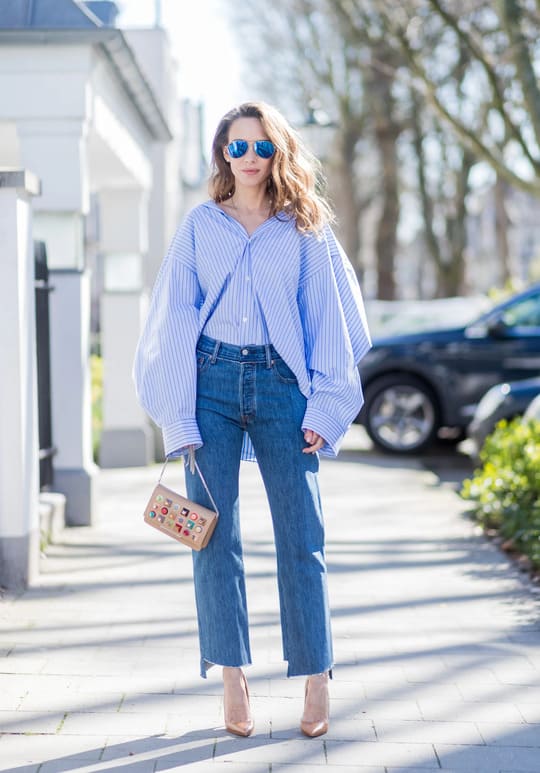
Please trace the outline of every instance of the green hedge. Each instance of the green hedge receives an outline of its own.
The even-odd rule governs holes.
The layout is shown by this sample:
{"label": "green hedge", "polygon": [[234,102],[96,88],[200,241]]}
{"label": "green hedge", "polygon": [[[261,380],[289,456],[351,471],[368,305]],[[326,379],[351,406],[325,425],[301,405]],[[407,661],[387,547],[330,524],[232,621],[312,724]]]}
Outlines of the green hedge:
{"label": "green hedge", "polygon": [[103,361],[101,357],[93,353],[90,358],[91,378],[92,419],[93,454],[96,464],[99,456],[99,449],[102,427],[102,408],[103,386]]}
{"label": "green hedge", "polygon": [[524,421],[518,418],[510,422],[500,421],[495,430],[486,440],[479,456],[484,465],[471,478],[464,481],[461,495],[472,503],[474,515],[485,529],[496,530],[517,551],[527,555],[535,567],[540,568],[540,420]]}

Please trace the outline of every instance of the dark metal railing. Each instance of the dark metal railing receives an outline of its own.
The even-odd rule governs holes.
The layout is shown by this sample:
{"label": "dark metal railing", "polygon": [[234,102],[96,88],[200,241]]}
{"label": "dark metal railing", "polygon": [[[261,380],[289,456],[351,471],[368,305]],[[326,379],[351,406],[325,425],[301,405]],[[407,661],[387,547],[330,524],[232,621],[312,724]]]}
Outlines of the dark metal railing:
{"label": "dark metal railing", "polygon": [[53,458],[56,452],[52,439],[51,377],[50,338],[49,307],[49,294],[54,289],[49,283],[46,246],[43,241],[34,241],[35,280],[36,341],[37,359],[39,436],[40,490],[47,490],[51,488],[53,481]]}

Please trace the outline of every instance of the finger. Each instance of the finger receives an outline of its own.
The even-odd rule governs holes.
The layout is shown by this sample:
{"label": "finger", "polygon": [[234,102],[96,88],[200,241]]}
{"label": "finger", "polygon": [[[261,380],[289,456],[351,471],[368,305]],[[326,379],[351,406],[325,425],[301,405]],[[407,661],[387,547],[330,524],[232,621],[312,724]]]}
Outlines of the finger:
{"label": "finger", "polygon": [[314,453],[321,449],[325,443],[324,439],[317,435],[317,440],[306,448],[303,449],[303,453]]}

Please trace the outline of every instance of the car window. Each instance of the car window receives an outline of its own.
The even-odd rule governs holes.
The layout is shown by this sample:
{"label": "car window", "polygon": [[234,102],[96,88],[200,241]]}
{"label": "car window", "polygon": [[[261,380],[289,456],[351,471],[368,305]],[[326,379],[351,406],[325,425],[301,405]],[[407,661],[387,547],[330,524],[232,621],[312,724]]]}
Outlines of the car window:
{"label": "car window", "polygon": [[540,329],[540,294],[519,301],[505,309],[502,315],[503,322],[509,327],[513,328],[517,327],[522,328],[535,328]]}

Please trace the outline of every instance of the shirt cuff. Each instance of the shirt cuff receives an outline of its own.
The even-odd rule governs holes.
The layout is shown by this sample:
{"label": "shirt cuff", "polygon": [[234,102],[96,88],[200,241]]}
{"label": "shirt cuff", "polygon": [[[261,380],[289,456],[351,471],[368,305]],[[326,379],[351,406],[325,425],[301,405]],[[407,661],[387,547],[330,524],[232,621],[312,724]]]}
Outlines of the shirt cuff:
{"label": "shirt cuff", "polygon": [[195,450],[203,445],[197,422],[195,418],[183,418],[174,423],[163,427],[162,431],[165,455],[170,458],[178,457],[187,453],[189,446],[195,446]]}
{"label": "shirt cuff", "polygon": [[336,457],[345,433],[346,429],[327,414],[308,404],[302,424],[302,430],[310,429],[322,437],[326,442],[324,446],[320,449],[320,453],[325,456]]}

